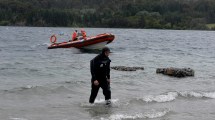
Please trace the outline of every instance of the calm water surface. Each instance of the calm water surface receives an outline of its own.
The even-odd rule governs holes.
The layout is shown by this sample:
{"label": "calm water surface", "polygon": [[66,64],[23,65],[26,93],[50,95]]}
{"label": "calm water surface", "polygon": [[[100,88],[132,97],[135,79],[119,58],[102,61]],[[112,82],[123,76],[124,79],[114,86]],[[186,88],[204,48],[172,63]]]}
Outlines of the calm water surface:
{"label": "calm water surface", "polygon": [[[105,106],[101,89],[94,105],[87,104],[90,93],[90,77],[89,61],[98,54],[94,53],[84,52],[78,49],[73,48],[69,49],[56,49],[48,50],[49,38],[52,34],[64,33],[64,35],[58,37],[58,41],[68,40],[75,28],[46,28],[24,27],[0,27],[0,119],[3,120],[147,120],[213,120],[215,117],[215,53],[215,32],[211,31],[188,31],[166,30],[125,29],[117,29],[89,28],[85,29],[88,35],[94,35],[102,33],[111,33],[116,36],[115,41],[108,45],[112,51],[110,57],[112,61],[110,66],[138,66],[145,67],[145,71],[126,72],[111,70],[112,106]],[[155,73],[156,69],[162,67],[189,67],[195,70],[195,77],[181,78],[181,79],[161,75]]]}

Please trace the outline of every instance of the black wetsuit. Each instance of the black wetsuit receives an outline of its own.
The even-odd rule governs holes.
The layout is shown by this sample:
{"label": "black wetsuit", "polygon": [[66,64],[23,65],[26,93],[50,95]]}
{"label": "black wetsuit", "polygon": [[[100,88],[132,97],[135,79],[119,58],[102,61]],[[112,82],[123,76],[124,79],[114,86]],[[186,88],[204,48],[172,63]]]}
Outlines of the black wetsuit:
{"label": "black wetsuit", "polygon": [[[103,90],[103,93],[105,97],[105,100],[107,100],[111,99],[111,94],[109,81],[108,83],[107,79],[110,79],[110,64],[111,60],[106,56],[105,56],[103,52],[102,54],[100,54],[90,61],[90,65],[92,78],[91,80],[92,86],[91,93],[89,101],[90,103],[94,103],[96,97],[98,93],[100,86]],[[94,85],[94,81],[97,80],[98,80],[99,84],[98,86]]]}

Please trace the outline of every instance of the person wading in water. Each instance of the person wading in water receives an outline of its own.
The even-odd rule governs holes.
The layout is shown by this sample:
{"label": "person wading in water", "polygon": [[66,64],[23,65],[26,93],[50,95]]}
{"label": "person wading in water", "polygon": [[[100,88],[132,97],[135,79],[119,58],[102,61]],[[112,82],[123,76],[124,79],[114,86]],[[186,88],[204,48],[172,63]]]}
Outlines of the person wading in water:
{"label": "person wading in water", "polygon": [[92,86],[91,93],[89,101],[89,103],[94,103],[96,97],[98,93],[100,86],[103,90],[103,93],[105,97],[106,102],[106,106],[107,105],[111,104],[111,98],[110,81],[110,64],[111,60],[109,59],[110,49],[107,47],[105,47],[102,49],[102,53],[98,55],[93,59],[90,62],[90,66],[92,78],[91,81]]}

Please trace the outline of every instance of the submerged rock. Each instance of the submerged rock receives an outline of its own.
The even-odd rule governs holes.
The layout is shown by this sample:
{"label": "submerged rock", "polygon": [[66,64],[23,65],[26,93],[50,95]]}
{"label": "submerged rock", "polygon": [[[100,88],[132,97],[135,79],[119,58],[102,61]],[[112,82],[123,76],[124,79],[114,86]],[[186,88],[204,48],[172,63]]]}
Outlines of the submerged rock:
{"label": "submerged rock", "polygon": [[115,66],[111,67],[112,69],[122,71],[133,71],[140,70],[144,70],[144,67],[133,67],[119,66]]}
{"label": "submerged rock", "polygon": [[174,68],[170,67],[172,68],[157,68],[156,73],[160,73],[166,75],[172,76],[175,77],[179,77],[180,78],[181,77],[194,76],[194,70],[190,68]]}

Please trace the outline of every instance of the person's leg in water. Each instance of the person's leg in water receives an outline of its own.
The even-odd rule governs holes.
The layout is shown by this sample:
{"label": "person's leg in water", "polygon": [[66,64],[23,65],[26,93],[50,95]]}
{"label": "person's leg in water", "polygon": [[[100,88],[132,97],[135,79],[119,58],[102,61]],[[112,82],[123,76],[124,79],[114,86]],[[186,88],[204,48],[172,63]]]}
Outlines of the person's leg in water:
{"label": "person's leg in water", "polygon": [[106,104],[107,105],[111,104],[111,92],[109,83],[103,83],[102,85],[101,83],[101,87],[103,90],[103,95],[105,96]]}
{"label": "person's leg in water", "polygon": [[89,103],[92,103],[90,104],[94,103],[95,100],[99,90],[100,86],[101,85],[95,86],[97,85],[92,84],[91,95],[90,96]]}

